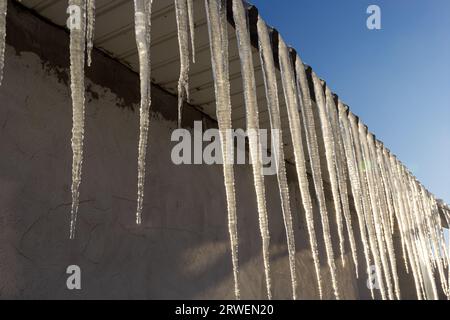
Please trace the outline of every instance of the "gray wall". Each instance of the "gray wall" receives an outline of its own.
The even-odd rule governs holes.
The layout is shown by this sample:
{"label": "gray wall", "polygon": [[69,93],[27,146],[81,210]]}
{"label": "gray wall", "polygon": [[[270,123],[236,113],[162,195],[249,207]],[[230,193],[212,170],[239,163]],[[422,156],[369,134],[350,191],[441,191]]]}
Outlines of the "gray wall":
{"label": "gray wall", "polygon": [[[0,97],[0,298],[45,298],[141,298],[145,299],[184,298],[214,299],[233,298],[233,284],[227,225],[227,215],[221,165],[190,165],[174,166],[170,159],[171,148],[170,135],[175,126],[176,98],[157,88],[153,88],[153,109],[149,140],[145,205],[142,226],[135,226],[138,126],[137,104],[139,97],[137,75],[99,52],[95,52],[93,66],[87,72],[85,153],[77,236],[75,240],[68,240],[70,207],[71,161],[71,103],[68,82],[68,34],[11,3],[9,10],[5,73]],[[250,166],[236,166],[236,187],[240,244],[242,298],[265,298],[265,286],[256,203]],[[286,243],[276,179],[273,175],[266,178],[267,198],[270,225],[272,274],[275,298],[291,298],[291,292]],[[297,247],[298,296],[303,299],[318,299],[315,275],[294,170],[288,165]],[[347,254],[345,267],[338,261],[338,279],[343,298],[369,298],[363,262],[360,258],[359,282],[355,278],[353,265]],[[82,291],[71,291],[66,288],[66,267],[73,264],[80,265],[82,272]],[[319,236],[325,298],[333,298],[322,238]],[[185,125],[190,126],[194,119],[203,120],[207,128],[216,124],[192,108],[186,108]],[[316,228],[321,233],[318,211],[316,207]],[[332,229],[335,246],[336,232]]]}

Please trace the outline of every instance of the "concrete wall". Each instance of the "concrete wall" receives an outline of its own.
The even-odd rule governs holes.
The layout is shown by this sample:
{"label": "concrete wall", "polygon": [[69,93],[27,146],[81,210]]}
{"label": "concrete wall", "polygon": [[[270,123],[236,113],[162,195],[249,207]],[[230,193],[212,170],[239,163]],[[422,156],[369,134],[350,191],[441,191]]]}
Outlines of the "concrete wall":
{"label": "concrete wall", "polygon": [[[137,104],[139,97],[137,75],[99,52],[95,52],[93,67],[87,70],[85,154],[76,240],[68,240],[69,231],[71,168],[71,103],[68,82],[68,34],[11,3],[9,10],[5,73],[0,97],[0,297],[26,299],[49,298],[140,298],[144,299],[187,298],[212,299],[233,298],[233,284],[224,187],[221,166],[191,165],[175,166],[170,159],[171,148],[170,135],[175,126],[176,98],[157,88],[153,88],[153,109],[149,140],[145,207],[142,226],[135,226],[138,126]],[[241,285],[243,298],[265,299],[265,286],[256,203],[250,166],[236,166],[236,186],[240,243]],[[266,182],[271,238],[271,255],[274,298],[291,298],[290,278],[285,237],[276,178],[271,175]],[[295,173],[288,165],[297,247],[298,296],[303,299],[318,299],[315,276]],[[356,281],[352,264],[347,254],[345,267],[338,261],[338,279],[343,299],[369,298],[362,258],[359,267],[360,279]],[[319,236],[325,298],[333,298],[318,214],[316,207],[316,226]],[[80,265],[82,272],[82,291],[71,291],[66,288],[66,267],[73,264]],[[188,127],[194,119],[202,120],[207,128],[216,124],[192,108],[187,108],[185,122]],[[338,252],[335,229],[332,229],[336,253]]]}

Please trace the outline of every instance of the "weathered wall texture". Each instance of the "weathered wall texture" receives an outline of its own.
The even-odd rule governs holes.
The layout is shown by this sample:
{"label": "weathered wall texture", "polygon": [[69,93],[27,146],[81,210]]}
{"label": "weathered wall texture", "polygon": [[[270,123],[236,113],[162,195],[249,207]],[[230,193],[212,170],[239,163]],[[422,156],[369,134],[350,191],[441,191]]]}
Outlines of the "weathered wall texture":
{"label": "weathered wall texture", "polygon": [[[135,226],[138,126],[138,76],[97,51],[94,57],[93,68],[88,70],[85,149],[81,202],[76,240],[68,240],[69,228],[71,168],[71,102],[67,78],[68,44],[67,33],[14,6],[9,7],[5,77],[0,94],[0,298],[141,298],[145,299],[184,298],[214,299],[233,298],[233,285],[227,225],[227,215],[221,166],[192,165],[176,166],[170,160],[171,147],[170,136],[175,126],[176,98],[155,87],[153,91],[153,107],[148,154],[148,164],[143,226]],[[250,167],[239,165],[236,169],[242,298],[265,298],[264,277],[256,203]],[[291,298],[291,292],[286,243],[276,179],[273,175],[266,180],[270,224],[272,273],[275,298]],[[304,299],[318,298],[315,276],[294,170],[289,168],[297,248],[298,296]],[[343,298],[369,298],[362,259],[359,283],[355,278],[352,264],[348,255],[345,269],[338,261],[339,279]],[[82,291],[69,291],[66,287],[66,267],[73,264],[80,265],[82,272]],[[324,253],[323,240],[319,235],[325,298],[332,298],[331,283]],[[186,124],[203,117],[200,113],[189,107]],[[316,228],[321,233],[318,213],[316,208]],[[210,120],[204,119],[207,126],[215,126]]]}

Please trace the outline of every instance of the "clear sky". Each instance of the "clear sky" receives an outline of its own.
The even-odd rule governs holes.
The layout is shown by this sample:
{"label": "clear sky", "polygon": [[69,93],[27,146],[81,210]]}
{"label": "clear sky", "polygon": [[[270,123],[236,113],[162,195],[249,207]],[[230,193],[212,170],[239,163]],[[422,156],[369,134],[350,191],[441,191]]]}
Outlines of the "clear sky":
{"label": "clear sky", "polygon": [[[437,197],[450,202],[450,0],[344,0],[249,0],[258,7],[261,15],[268,24],[278,29],[286,42],[297,49],[304,62],[312,66],[318,75],[325,80],[332,90],[368,125],[370,129],[416,176]],[[365,12],[371,3],[381,7],[381,30],[370,30],[365,26],[369,15]]]}

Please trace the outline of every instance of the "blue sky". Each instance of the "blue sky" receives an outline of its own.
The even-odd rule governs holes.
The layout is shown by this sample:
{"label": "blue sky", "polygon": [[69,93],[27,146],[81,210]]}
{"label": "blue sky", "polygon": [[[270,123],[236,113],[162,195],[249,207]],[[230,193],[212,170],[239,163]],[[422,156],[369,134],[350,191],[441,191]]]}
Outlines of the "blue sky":
{"label": "blue sky", "polygon": [[[416,176],[435,195],[450,204],[450,0],[386,0],[382,1],[350,0],[249,0],[256,5],[266,22],[278,29],[286,42],[297,49],[305,63],[311,65],[319,76],[326,80],[331,89],[368,125],[370,129]],[[367,15],[366,10],[371,3],[381,7],[382,30],[368,30],[366,26]]]}

